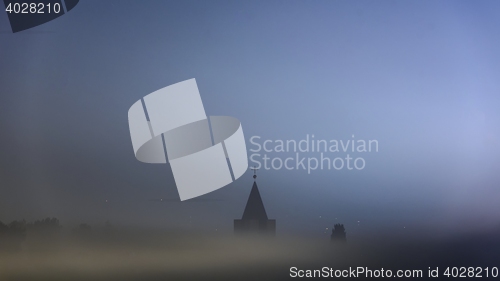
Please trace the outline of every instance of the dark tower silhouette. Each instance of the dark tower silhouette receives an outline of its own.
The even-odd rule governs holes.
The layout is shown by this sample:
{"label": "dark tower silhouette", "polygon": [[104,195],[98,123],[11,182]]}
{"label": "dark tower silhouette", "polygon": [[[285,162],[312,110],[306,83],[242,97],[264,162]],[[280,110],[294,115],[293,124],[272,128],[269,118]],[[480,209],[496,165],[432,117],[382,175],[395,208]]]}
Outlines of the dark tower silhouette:
{"label": "dark tower silhouette", "polygon": [[257,185],[255,181],[256,177],[257,177],[255,173],[257,169],[253,168],[254,172],[254,181],[246,206],[243,214],[242,219],[234,219],[234,230],[236,234],[245,233],[257,233],[262,234],[275,235],[276,223],[275,219],[268,219],[268,217],[259,191]]}
{"label": "dark tower silhouette", "polygon": [[343,224],[335,224],[334,227],[334,229],[332,229],[331,240],[333,242],[340,242],[345,243],[346,241],[346,234],[345,229]]}

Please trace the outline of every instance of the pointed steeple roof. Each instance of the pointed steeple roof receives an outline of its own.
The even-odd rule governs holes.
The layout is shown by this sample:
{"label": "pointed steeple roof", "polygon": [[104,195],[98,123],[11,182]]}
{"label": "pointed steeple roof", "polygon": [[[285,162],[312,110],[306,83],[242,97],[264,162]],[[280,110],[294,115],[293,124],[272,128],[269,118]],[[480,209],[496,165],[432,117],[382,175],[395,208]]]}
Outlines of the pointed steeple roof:
{"label": "pointed steeple roof", "polygon": [[242,220],[268,220],[267,214],[258,189],[256,182],[254,182],[247,202],[242,218]]}

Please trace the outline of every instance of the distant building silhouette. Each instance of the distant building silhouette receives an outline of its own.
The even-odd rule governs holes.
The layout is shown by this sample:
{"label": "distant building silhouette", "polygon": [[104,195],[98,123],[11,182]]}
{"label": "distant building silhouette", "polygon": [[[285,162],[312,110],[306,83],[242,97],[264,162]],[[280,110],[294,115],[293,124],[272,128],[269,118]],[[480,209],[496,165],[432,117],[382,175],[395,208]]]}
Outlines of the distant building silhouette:
{"label": "distant building silhouette", "polygon": [[346,235],[345,228],[343,224],[335,224],[333,230],[332,228],[331,241],[334,242],[341,242],[345,243],[346,241]]}
{"label": "distant building silhouette", "polygon": [[[249,233],[257,233],[262,234],[275,235],[276,227],[276,221],[273,219],[268,219],[268,217],[258,189],[257,185],[255,181],[256,176],[254,173],[254,181],[246,206],[243,214],[242,219],[234,219],[234,231],[236,234]],[[256,169],[253,169],[255,174]]]}

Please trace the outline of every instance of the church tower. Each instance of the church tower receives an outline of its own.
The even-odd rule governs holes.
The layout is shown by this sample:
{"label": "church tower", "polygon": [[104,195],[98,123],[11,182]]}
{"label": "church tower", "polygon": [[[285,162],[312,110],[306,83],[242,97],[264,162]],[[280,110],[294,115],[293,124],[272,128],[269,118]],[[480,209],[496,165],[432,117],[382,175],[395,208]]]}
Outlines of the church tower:
{"label": "church tower", "polygon": [[253,168],[254,172],[254,182],[243,214],[242,219],[234,219],[234,233],[239,234],[248,233],[265,234],[274,236],[276,228],[276,221],[273,219],[268,219],[268,218],[259,190],[255,181],[256,177],[257,177],[255,173],[257,169]]}

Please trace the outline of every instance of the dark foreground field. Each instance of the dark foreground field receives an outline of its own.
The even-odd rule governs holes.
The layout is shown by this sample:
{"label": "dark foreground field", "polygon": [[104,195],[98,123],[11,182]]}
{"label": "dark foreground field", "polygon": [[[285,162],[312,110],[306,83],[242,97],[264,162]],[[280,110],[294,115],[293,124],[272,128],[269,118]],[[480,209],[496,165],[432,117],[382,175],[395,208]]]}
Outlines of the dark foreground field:
{"label": "dark foreground field", "polygon": [[[364,267],[374,270],[383,268],[395,270],[422,270],[423,278],[404,278],[404,280],[427,280],[428,268],[439,267],[440,277],[432,280],[451,280],[442,275],[446,267],[500,267],[500,240],[497,233],[490,233],[442,239],[416,239],[374,238],[369,240],[351,241],[344,245],[333,244],[327,240],[299,237],[277,237],[266,239],[256,237],[208,236],[198,233],[177,233],[165,231],[151,231],[142,229],[111,234],[97,234],[82,236],[69,236],[47,239],[27,239],[21,248],[4,251],[0,255],[0,280],[201,280],[271,280],[302,279],[290,277],[290,268],[305,269],[319,269],[326,267],[341,269]],[[478,280],[500,280],[500,278],[486,278],[483,271],[483,277]],[[356,280],[363,280],[365,276],[358,276]]]}

